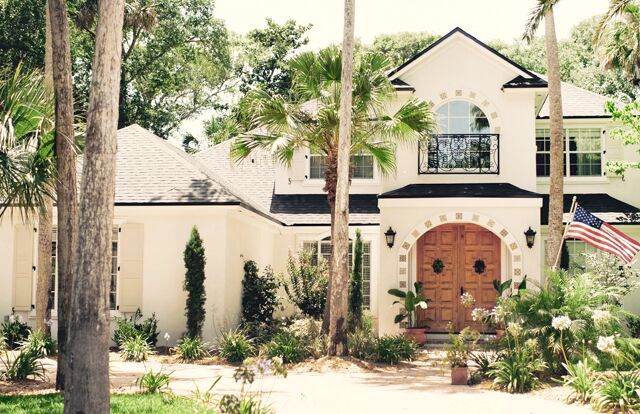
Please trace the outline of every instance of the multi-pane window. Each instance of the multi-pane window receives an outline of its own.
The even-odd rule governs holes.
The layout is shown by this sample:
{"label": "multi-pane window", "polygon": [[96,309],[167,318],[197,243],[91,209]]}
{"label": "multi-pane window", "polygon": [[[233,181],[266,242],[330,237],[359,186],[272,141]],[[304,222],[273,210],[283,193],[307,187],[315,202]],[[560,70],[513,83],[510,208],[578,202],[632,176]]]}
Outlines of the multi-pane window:
{"label": "multi-pane window", "polygon": [[[577,177],[582,176],[602,176],[602,146],[601,131],[596,128],[576,128],[564,130],[564,155],[565,175]],[[536,166],[537,176],[542,177],[548,177],[550,174],[550,133],[549,129],[536,129]]]}
{"label": "multi-pane window", "polygon": [[[110,271],[110,290],[109,292],[110,306],[111,311],[116,309],[117,295],[117,283],[118,261],[118,228],[114,228],[112,234],[112,240],[110,254],[110,260],[111,264]],[[57,295],[57,287],[58,271],[57,260],[58,254],[57,233],[57,229],[54,228],[52,232],[52,251],[51,255],[52,263],[51,267],[52,271],[51,278],[51,290],[49,296],[49,308],[54,309],[54,303],[57,305],[59,301],[59,295]]]}
{"label": "multi-pane window", "polygon": [[[351,179],[374,179],[374,161],[372,155],[362,154],[360,155],[352,155],[350,163],[351,173]],[[313,153],[309,155],[309,179],[325,179],[326,162],[326,156]]]}
{"label": "multi-pane window", "polygon": [[[362,275],[363,283],[363,304],[366,309],[370,308],[371,296],[371,249],[369,241],[363,241]],[[303,241],[303,248],[304,250],[312,252],[315,258],[314,266],[319,259],[324,259],[328,264],[331,257],[332,246],[329,238],[318,241]],[[351,240],[349,243],[349,272],[351,272],[353,264],[353,244]]]}
{"label": "multi-pane window", "polygon": [[588,270],[586,264],[586,254],[592,254],[597,252],[596,248],[580,240],[569,239],[565,240],[569,258],[569,271],[573,273],[580,273]]}
{"label": "multi-pane window", "polygon": [[442,134],[478,134],[490,132],[490,124],[485,114],[479,107],[472,103],[460,100],[456,100],[445,104],[439,107],[436,112],[439,126],[439,132]]}

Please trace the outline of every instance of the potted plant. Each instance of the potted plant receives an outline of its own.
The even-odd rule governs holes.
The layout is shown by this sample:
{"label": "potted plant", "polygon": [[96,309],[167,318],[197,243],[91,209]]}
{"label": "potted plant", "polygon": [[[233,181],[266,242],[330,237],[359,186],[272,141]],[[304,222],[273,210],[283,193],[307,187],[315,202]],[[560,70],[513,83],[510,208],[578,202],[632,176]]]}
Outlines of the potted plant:
{"label": "potted plant", "polygon": [[451,366],[451,385],[465,385],[468,383],[469,375],[468,361],[475,345],[481,335],[478,332],[466,326],[458,335],[451,333],[449,335],[449,343],[445,344],[444,349],[446,354],[445,361]]}
{"label": "potted plant", "polygon": [[418,326],[418,321],[416,315],[418,308],[427,309],[427,304],[428,300],[422,293],[423,287],[423,283],[419,282],[414,283],[415,292],[410,290],[406,292],[399,289],[390,289],[387,293],[400,299],[393,302],[393,304],[402,304],[399,314],[394,317],[394,323],[400,323],[406,320],[407,326],[405,330],[405,336],[411,338],[421,346],[426,342],[426,330],[429,326]]}

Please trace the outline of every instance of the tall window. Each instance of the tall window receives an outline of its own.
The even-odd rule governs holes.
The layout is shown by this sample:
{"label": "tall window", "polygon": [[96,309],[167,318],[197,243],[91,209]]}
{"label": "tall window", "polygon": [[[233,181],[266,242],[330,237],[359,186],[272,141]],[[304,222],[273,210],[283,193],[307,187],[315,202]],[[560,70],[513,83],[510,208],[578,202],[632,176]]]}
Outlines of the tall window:
{"label": "tall window", "polygon": [[[373,156],[369,154],[362,154],[360,155],[352,155],[350,163],[351,173],[351,179],[374,179],[374,165]],[[314,153],[309,155],[309,179],[325,179],[326,161],[326,156],[322,154]]]}
{"label": "tall window", "polygon": [[[362,265],[363,291],[363,304],[365,309],[369,309],[371,298],[371,253],[370,242],[363,240],[363,261]],[[332,248],[330,238],[326,238],[319,241],[303,241],[303,249],[312,252],[315,258],[315,265],[321,259],[329,262]],[[349,247],[349,272],[351,272],[353,264],[353,244],[350,240]]]}
{"label": "tall window", "polygon": [[[112,244],[110,254],[111,264],[109,297],[110,301],[110,309],[115,311],[117,300],[117,283],[118,261],[118,228],[114,228],[112,234]],[[52,251],[51,255],[52,263],[51,267],[52,271],[51,278],[52,287],[49,296],[49,309],[54,309],[59,302],[59,296],[57,290],[58,271],[57,260],[58,255],[57,236],[57,230],[55,227],[52,232]],[[54,302],[56,305],[54,308]]]}
{"label": "tall window", "polygon": [[[602,168],[602,142],[600,129],[596,128],[575,128],[575,129],[564,129],[564,154],[565,176],[601,176],[603,171]],[[537,176],[542,177],[548,177],[550,174],[550,133],[549,129],[536,129],[536,145],[537,149],[536,158],[536,166]]]}

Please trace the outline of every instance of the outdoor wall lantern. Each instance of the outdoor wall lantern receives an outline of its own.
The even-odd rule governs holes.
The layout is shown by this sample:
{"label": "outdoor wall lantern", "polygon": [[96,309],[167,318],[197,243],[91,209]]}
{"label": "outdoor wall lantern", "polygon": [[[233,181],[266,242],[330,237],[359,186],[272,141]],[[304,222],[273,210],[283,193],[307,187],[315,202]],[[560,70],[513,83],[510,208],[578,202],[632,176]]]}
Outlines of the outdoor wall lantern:
{"label": "outdoor wall lantern", "polygon": [[392,248],[394,245],[396,233],[392,228],[393,227],[389,227],[389,229],[384,233],[386,238],[387,247]]}
{"label": "outdoor wall lantern", "polygon": [[524,232],[525,238],[526,236],[526,243],[528,248],[532,248],[534,246],[535,238],[537,232],[530,227],[529,228],[528,230]]}

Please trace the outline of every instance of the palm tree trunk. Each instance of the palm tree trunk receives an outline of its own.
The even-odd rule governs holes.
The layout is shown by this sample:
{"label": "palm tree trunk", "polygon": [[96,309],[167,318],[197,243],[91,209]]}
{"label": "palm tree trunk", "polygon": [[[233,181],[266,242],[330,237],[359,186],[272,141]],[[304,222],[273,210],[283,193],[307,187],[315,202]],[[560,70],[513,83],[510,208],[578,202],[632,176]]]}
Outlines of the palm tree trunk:
{"label": "palm tree trunk", "polygon": [[124,0],[100,0],[87,122],[86,143],[81,188],[76,276],[72,290],[72,315],[69,333],[70,350],[68,392],[65,392],[65,413],[109,413],[109,345],[110,311],[109,302],[111,234],[113,224],[117,141],[118,103],[119,94]]}
{"label": "palm tree trunk", "polygon": [[[325,185],[323,189],[327,195],[327,199],[330,209],[330,219],[331,239],[333,244],[333,231],[335,227],[335,199],[337,180],[337,156],[331,147],[327,156],[325,175]],[[328,280],[326,300],[323,317],[322,332],[329,335],[330,315],[331,282],[333,273],[333,260],[330,258],[328,265]]]}
{"label": "palm tree trunk", "polygon": [[344,27],[342,51],[341,93],[340,100],[340,120],[338,146],[338,160],[334,226],[332,238],[332,251],[333,273],[330,284],[329,355],[344,355],[348,354],[347,343],[348,289],[349,227],[349,186],[350,176],[349,172],[351,137],[352,91],[354,41],[354,24],[355,0],[344,0]]}
{"label": "palm tree trunk", "polygon": [[545,13],[545,36],[548,73],[548,87],[550,115],[550,187],[548,229],[546,260],[547,265],[551,267],[555,266],[555,260],[562,243],[563,233],[563,191],[564,169],[564,139],[560,72],[557,40],[556,36],[553,9],[549,8]]}
{"label": "palm tree trunk", "polygon": [[77,241],[76,153],[74,148],[73,95],[69,31],[65,0],[48,0],[51,23],[53,72],[55,96],[56,120],[55,145],[58,179],[56,192],[57,200],[58,235],[57,239],[58,305],[58,340],[59,346],[56,388],[64,389],[68,362],[67,343],[69,320],[69,310]]}
{"label": "palm tree trunk", "polygon": [[[43,332],[47,335],[50,335],[50,325],[46,322],[50,320],[49,295],[51,288],[51,232],[53,209],[53,200],[46,196],[45,203],[42,207],[39,218],[38,233],[38,256],[35,309],[36,314],[35,329]],[[44,82],[48,93],[53,92],[53,82],[51,25],[49,9],[48,10],[48,0],[45,4],[45,55]]]}

